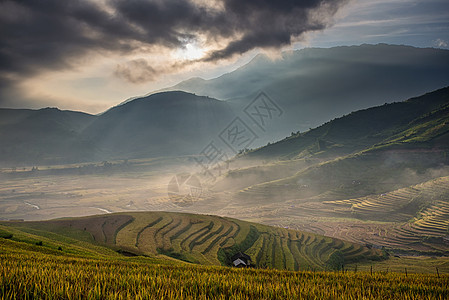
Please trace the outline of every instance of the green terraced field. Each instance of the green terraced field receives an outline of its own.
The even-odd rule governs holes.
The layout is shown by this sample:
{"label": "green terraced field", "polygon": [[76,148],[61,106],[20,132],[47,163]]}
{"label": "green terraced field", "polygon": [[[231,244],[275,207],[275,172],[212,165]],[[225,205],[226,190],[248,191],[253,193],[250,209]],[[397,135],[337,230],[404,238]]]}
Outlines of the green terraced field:
{"label": "green terraced field", "polygon": [[[229,265],[231,256],[239,252],[248,253],[256,267],[295,270],[312,270],[339,269],[343,264],[357,262],[383,259],[381,251],[367,248],[363,246],[319,235],[247,222],[234,219],[214,216],[164,212],[138,212],[134,213],[121,213],[87,217],[35,222],[0,222],[0,229],[6,232],[11,232],[15,237],[36,240],[43,238],[65,241],[70,245],[76,244],[75,240],[82,238],[84,243],[90,242],[92,247],[101,245],[128,255],[134,255],[169,258],[194,263],[209,265]],[[335,265],[331,256],[341,258],[341,264]]]}

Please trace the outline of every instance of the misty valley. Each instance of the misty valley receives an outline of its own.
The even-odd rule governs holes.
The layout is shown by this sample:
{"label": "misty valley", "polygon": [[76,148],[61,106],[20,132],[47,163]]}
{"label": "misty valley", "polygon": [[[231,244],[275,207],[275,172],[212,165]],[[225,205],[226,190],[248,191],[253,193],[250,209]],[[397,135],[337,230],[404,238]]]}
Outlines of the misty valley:
{"label": "misty valley", "polygon": [[[211,280],[227,298],[255,293],[255,298],[276,299],[261,283],[273,279],[285,292],[279,299],[292,299],[300,296],[316,282],[333,282],[334,275],[354,284],[354,293],[363,294],[357,287],[363,282],[373,287],[367,298],[383,297],[386,283],[396,287],[407,282],[407,292],[395,287],[392,295],[400,298],[413,292],[417,299],[426,295],[442,299],[448,295],[449,251],[449,86],[449,50],[378,44],[323,49],[311,48],[285,53],[275,60],[261,53],[247,64],[215,79],[194,78],[140,97],[129,99],[97,115],[55,108],[29,109],[0,108],[0,253],[4,270],[18,270],[23,262],[30,271],[1,282],[0,296],[15,298],[29,292],[10,288],[31,277],[37,283],[32,290],[39,296],[37,285],[46,286],[54,295],[108,298],[135,297],[177,298],[181,290],[193,297],[217,297],[210,288]],[[43,282],[45,275],[31,264],[34,259],[45,265],[44,270],[58,269],[58,280]],[[315,288],[306,295],[318,298],[334,298],[340,291]],[[96,291],[89,282],[90,275],[108,278],[103,291]],[[80,288],[61,289],[65,275],[80,283]],[[139,294],[122,287],[137,281],[143,286]],[[185,285],[192,278],[200,287],[196,290]],[[70,269],[85,275],[73,279]],[[239,278],[245,278],[245,290],[241,292]],[[219,284],[232,281],[230,291]],[[418,284],[429,289],[413,291]],[[152,279],[142,284],[141,276]]]}

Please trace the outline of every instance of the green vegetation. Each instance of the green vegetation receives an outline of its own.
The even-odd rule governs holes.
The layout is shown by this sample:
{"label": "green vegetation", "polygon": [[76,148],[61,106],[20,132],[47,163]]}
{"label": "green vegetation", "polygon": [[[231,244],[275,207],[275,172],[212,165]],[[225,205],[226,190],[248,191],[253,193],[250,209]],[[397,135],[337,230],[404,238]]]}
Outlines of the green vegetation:
{"label": "green vegetation", "polygon": [[301,134],[292,135],[276,143],[249,152],[244,158],[282,159],[282,160],[314,156],[326,158],[351,154],[370,149],[376,149],[380,146],[385,147],[396,147],[400,144],[409,143],[411,147],[427,146],[415,142],[429,142],[448,132],[449,88],[445,88],[402,102],[392,103],[357,111],[330,121],[318,127]]}
{"label": "green vegetation", "polygon": [[[183,261],[208,265],[231,265],[230,257],[239,252],[249,253],[255,267],[295,270],[315,269],[324,271],[332,254],[338,252],[345,263],[379,260],[382,253],[378,250],[370,249],[363,246],[317,235],[241,221],[234,219],[203,215],[162,212],[141,212],[137,213],[121,213],[79,218],[74,218],[35,222],[0,222],[0,230],[15,232],[13,240],[28,242],[54,249],[62,247],[72,254],[80,253],[72,245],[84,245],[90,256],[96,256],[91,252],[99,250],[102,246],[126,255],[168,257]],[[59,240],[63,245],[53,243]]]}
{"label": "green vegetation", "polygon": [[0,230],[0,238],[7,239],[11,239],[13,236],[14,235],[9,232],[1,229]]}
{"label": "green vegetation", "polygon": [[335,252],[329,257],[327,264],[327,265],[330,270],[340,270],[344,268],[344,258],[343,254],[339,251]]}
{"label": "green vegetation", "polygon": [[[226,248],[220,248],[217,254],[219,261],[224,265],[231,265],[232,262],[231,259],[232,256],[240,252],[245,252],[257,241],[260,236],[260,232],[252,225],[250,225],[250,229],[244,240],[238,244],[236,243],[230,247]],[[252,253],[255,258],[257,253]]]}

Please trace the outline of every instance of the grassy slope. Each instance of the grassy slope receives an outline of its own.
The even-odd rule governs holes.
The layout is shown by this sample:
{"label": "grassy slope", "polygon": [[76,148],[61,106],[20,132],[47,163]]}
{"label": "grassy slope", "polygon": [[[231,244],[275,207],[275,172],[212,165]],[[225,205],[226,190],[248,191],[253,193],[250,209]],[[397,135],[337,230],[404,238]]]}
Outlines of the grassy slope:
{"label": "grassy slope", "polygon": [[3,235],[13,234],[13,240],[34,244],[40,240],[48,251],[57,251],[58,247],[62,247],[64,252],[72,255],[83,254],[90,257],[109,255],[117,256],[116,250],[129,254],[175,259],[188,262],[210,265],[230,264],[230,257],[240,251],[248,253],[257,267],[263,267],[293,270],[316,269],[320,270],[341,268],[341,264],[337,265],[329,258],[334,254],[341,258],[343,264],[362,261],[380,260],[382,255],[379,250],[369,249],[360,245],[322,236],[232,219],[213,216],[162,212],[141,212],[137,213],[124,213],[36,222],[1,222],[0,229]]}
{"label": "grassy slope", "polygon": [[[370,186],[374,186],[382,192],[396,187],[382,185],[385,179],[397,178],[400,171],[408,168],[421,172],[445,162],[449,164],[449,88],[445,88],[407,101],[385,105],[355,112],[341,118],[336,119],[303,134],[299,133],[273,144],[251,151],[230,165],[238,165],[247,160],[263,160],[269,163],[243,168],[231,169],[215,186],[216,190],[250,188],[255,185],[275,182],[293,176],[291,181],[313,181],[318,187],[326,183],[326,188],[334,188],[358,178],[366,177],[366,170],[370,171],[368,177]],[[415,181],[405,182],[402,186],[419,183]],[[400,164],[399,168],[392,169],[391,163]],[[330,179],[335,184],[327,185]],[[392,155],[396,152],[400,155]],[[242,178],[248,179],[242,182]]]}
{"label": "grassy slope", "polygon": [[303,155],[312,153],[325,152],[329,157],[334,153],[338,155],[351,153],[372,147],[375,144],[389,139],[393,136],[398,135],[413,128],[422,122],[446,116],[447,106],[449,102],[449,87],[447,87],[403,102],[399,102],[353,112],[348,115],[335,119],[307,132],[302,134],[298,133],[281,141],[255,150],[248,154],[247,158],[265,158],[269,159],[280,158],[292,158]]}

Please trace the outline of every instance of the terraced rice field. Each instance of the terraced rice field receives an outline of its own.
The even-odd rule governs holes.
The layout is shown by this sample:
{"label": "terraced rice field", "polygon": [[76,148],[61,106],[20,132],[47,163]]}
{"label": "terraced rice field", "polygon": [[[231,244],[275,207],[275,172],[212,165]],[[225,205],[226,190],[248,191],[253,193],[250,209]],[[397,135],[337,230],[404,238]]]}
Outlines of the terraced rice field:
{"label": "terraced rice field", "polygon": [[[411,250],[423,250],[427,251],[442,250],[447,251],[449,247],[449,177],[442,177],[417,185],[383,194],[345,200],[327,201],[321,203],[312,203],[304,205],[303,210],[331,214],[345,218],[354,218],[379,222],[370,224],[365,223],[343,224],[335,225],[333,229],[325,224],[320,224],[326,235],[334,236],[355,242],[368,242],[376,245]],[[347,236],[333,233],[338,226],[340,232],[349,232]]]}
{"label": "terraced rice field", "polygon": [[[389,221],[406,221],[414,217],[422,207],[431,206],[440,202],[445,202],[449,201],[449,176],[438,178],[421,184],[378,195],[374,195],[358,198],[345,200],[329,201],[325,201],[324,204],[334,206],[335,212],[346,213],[350,213],[364,219],[378,220],[383,218]],[[394,220],[390,219],[394,215]]]}
{"label": "terraced rice field", "polygon": [[[342,267],[329,264],[330,258],[333,254],[338,255],[346,263],[373,259],[378,260],[381,254],[379,250],[369,249],[360,245],[314,234],[246,222],[234,219],[213,216],[163,212],[141,212],[135,213],[107,214],[109,215],[38,222],[22,222],[16,223],[23,227],[29,224],[35,228],[43,224],[48,228],[61,228],[62,233],[66,227],[90,233],[93,241],[130,255],[144,255],[153,256],[162,255],[189,262],[210,265],[229,265],[231,256],[239,252],[243,252],[249,255],[255,267],[295,270],[322,270]],[[8,222],[3,225],[14,226],[15,223]]]}

